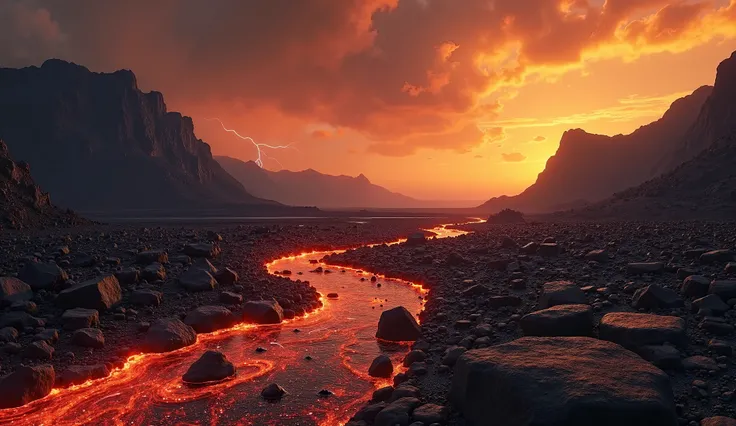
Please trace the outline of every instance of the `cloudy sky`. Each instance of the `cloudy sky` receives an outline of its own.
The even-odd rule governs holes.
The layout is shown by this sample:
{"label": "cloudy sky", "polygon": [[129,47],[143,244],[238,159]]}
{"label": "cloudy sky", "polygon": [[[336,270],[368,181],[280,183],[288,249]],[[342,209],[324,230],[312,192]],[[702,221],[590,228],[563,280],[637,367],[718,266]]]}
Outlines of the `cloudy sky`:
{"label": "cloudy sky", "polygon": [[217,0],[136,0],[114,1],[82,0],[5,0],[0,3],[0,67],[39,65],[50,56],[73,61],[96,71],[133,70],[142,89],[163,91],[168,107],[194,117],[197,135],[211,145],[214,153],[255,160],[254,146],[223,130],[214,117],[241,134],[271,145],[290,145],[290,149],[266,151],[265,166],[271,170],[312,168],[329,174],[367,175],[371,181],[408,195],[428,199],[483,200],[496,195],[518,193],[535,180],[566,129],[577,128],[604,134],[627,133],[659,117],[672,101],[714,80],[716,65],[736,49],[736,0]]}

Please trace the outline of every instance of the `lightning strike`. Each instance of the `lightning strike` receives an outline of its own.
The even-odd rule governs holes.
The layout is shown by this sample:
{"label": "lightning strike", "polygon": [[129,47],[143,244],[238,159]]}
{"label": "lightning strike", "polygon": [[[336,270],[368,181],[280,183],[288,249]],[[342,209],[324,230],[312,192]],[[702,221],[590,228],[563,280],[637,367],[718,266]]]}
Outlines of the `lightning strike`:
{"label": "lightning strike", "polygon": [[240,139],[251,142],[257,151],[257,157],[255,162],[259,167],[263,168],[263,157],[275,161],[283,170],[283,165],[275,158],[267,154],[262,150],[263,148],[274,149],[284,149],[293,148],[292,144],[284,145],[273,145],[256,142],[253,138],[239,134],[235,129],[228,129],[220,119],[215,117],[216,118],[205,118],[205,120],[212,121],[217,121],[225,131],[233,134]]}

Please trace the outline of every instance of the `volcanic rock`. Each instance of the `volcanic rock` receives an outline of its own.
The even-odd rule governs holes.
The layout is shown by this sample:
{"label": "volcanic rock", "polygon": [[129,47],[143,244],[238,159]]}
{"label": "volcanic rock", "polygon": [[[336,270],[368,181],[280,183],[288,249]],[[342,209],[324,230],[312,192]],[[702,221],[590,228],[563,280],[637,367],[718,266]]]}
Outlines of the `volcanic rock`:
{"label": "volcanic rock", "polygon": [[677,425],[672,391],[668,376],[635,354],[613,343],[585,337],[526,337],[490,348],[471,350],[461,356],[455,368],[450,398],[469,423],[479,425],[519,426],[533,424],[541,426],[627,425],[636,426],[672,426]]}
{"label": "volcanic rock", "polygon": [[376,338],[389,341],[414,341],[419,338],[421,330],[415,318],[404,306],[399,306],[392,309],[382,312],[379,321],[378,328],[376,334]]}
{"label": "volcanic rock", "polygon": [[382,354],[376,357],[372,362],[368,370],[368,374],[373,377],[390,378],[393,373],[393,365],[391,359],[387,356]]}
{"label": "volcanic rock", "polygon": [[160,280],[162,281],[166,279],[166,271],[163,265],[157,262],[155,262],[150,264],[143,269],[140,274],[142,278],[151,281],[156,281]]}
{"label": "volcanic rock", "polygon": [[92,309],[77,308],[66,310],[62,315],[61,320],[65,330],[75,330],[85,328],[90,328],[99,325],[99,311]]}
{"label": "volcanic rock", "polygon": [[196,331],[190,326],[185,324],[178,319],[170,318],[166,319],[160,319],[152,323],[144,338],[143,346],[147,351],[156,353],[167,352],[191,345],[196,342]]}
{"label": "volcanic rock", "polygon": [[240,305],[243,301],[243,295],[235,293],[226,291],[222,291],[219,296],[219,301],[227,305]]}
{"label": "volcanic rock", "polygon": [[539,307],[543,309],[558,305],[581,304],[586,304],[587,302],[584,292],[579,287],[573,283],[568,281],[545,282],[539,302]]}
{"label": "volcanic rock", "polygon": [[181,286],[187,290],[196,292],[213,290],[216,286],[217,282],[213,276],[207,271],[199,268],[191,267],[179,277],[178,281]]}
{"label": "volcanic rock", "polygon": [[215,278],[219,284],[225,286],[229,286],[233,285],[239,281],[239,277],[237,273],[233,270],[226,267],[221,269],[215,273]]}
{"label": "volcanic rock", "polygon": [[435,404],[425,404],[413,409],[412,416],[413,420],[427,425],[436,424],[445,424],[447,420],[449,413],[448,407]]}
{"label": "volcanic rock", "polygon": [[282,307],[274,300],[263,300],[259,301],[249,301],[244,303],[242,309],[243,316],[242,317],[243,321],[250,323],[263,324],[277,324],[282,322],[284,317]]}
{"label": "volcanic rock", "polygon": [[130,299],[131,303],[138,306],[157,306],[161,303],[163,296],[161,292],[152,290],[144,289],[140,289],[132,292]]}
{"label": "volcanic rock", "polygon": [[269,401],[275,401],[280,399],[287,393],[282,387],[274,383],[272,383],[267,386],[261,391],[261,396],[265,399]]}
{"label": "volcanic rock", "polygon": [[734,252],[730,250],[726,249],[720,249],[707,252],[701,254],[699,259],[701,263],[708,264],[720,262],[724,263],[729,262],[734,260]]}
{"label": "volcanic rock", "polygon": [[83,347],[94,348],[100,348],[104,347],[105,341],[102,331],[96,328],[83,328],[75,331],[72,337],[72,343],[79,346]]}
{"label": "volcanic rock", "polygon": [[715,417],[710,417],[702,419],[699,426],[736,426],[736,419],[731,418],[722,416],[713,416]]}
{"label": "volcanic rock", "polygon": [[206,333],[233,326],[236,322],[236,318],[230,310],[221,306],[201,306],[188,313],[184,320],[184,323],[191,326],[198,333]]}
{"label": "volcanic rock", "polygon": [[689,275],[684,279],[681,290],[683,296],[691,298],[699,298],[705,296],[708,292],[710,285],[711,281],[707,278],[703,276],[699,275]]}
{"label": "volcanic rock", "polygon": [[42,341],[35,341],[27,345],[23,351],[23,357],[28,359],[39,360],[51,360],[54,352],[54,348],[50,346],[47,342],[40,340]]}
{"label": "volcanic rock", "polygon": [[12,311],[0,316],[0,328],[9,327],[13,327],[19,330],[22,330],[27,327],[32,328],[42,327],[46,324],[44,319],[34,317],[26,312],[18,311]]}
{"label": "volcanic rock", "polygon": [[67,273],[56,264],[52,263],[28,262],[18,274],[18,278],[31,286],[32,290],[51,289],[61,285],[69,279]]}
{"label": "volcanic rock", "polygon": [[31,287],[24,282],[16,278],[10,277],[0,277],[0,305],[9,305],[18,301],[29,301],[33,296],[33,292]]}
{"label": "volcanic rock", "polygon": [[223,353],[211,350],[204,353],[198,360],[193,363],[182,377],[182,380],[187,383],[200,384],[219,381],[235,375],[236,370],[233,364],[227,359]]}
{"label": "volcanic rock", "polygon": [[136,268],[131,267],[129,268],[124,268],[114,273],[115,276],[118,280],[120,284],[133,284],[138,282],[140,278],[140,271]]}
{"label": "volcanic rock", "polygon": [[38,399],[42,398],[50,393],[53,387],[55,380],[55,374],[53,366],[49,365],[39,365],[31,367],[21,365],[16,368],[14,372],[0,378],[0,408],[9,408],[21,406]]}
{"label": "volcanic rock", "polygon": [[687,338],[685,334],[685,321],[678,317],[635,313],[617,312],[604,315],[599,325],[599,335],[601,339],[611,341],[631,349],[646,345],[657,345],[669,342],[679,346],[687,344]]}
{"label": "volcanic rock", "polygon": [[384,426],[409,425],[411,414],[415,407],[419,406],[421,403],[418,398],[410,397],[404,397],[392,402],[377,414],[374,421],[374,426]]}
{"label": "volcanic rock", "polygon": [[632,304],[635,309],[643,309],[672,308],[682,307],[684,304],[681,298],[673,291],[653,284],[638,290],[634,293]]}
{"label": "volcanic rock", "polygon": [[720,297],[714,294],[710,294],[692,302],[693,311],[697,312],[700,311],[709,315],[714,315],[719,316],[725,314],[731,307],[723,301]]}
{"label": "volcanic rock", "polygon": [[95,309],[101,311],[107,310],[121,301],[122,295],[122,291],[118,281],[112,274],[87,281],[64,290],[61,292],[56,300],[59,305],[65,308],[80,308]]}
{"label": "volcanic rock", "polygon": [[83,383],[87,381],[101,378],[109,376],[110,372],[109,368],[104,364],[97,364],[93,365],[72,365],[67,367],[58,377],[58,383],[67,386],[75,385]]}
{"label": "volcanic rock", "polygon": [[187,255],[193,257],[198,257],[213,258],[220,254],[221,251],[218,245],[214,243],[196,243],[185,245],[183,252]]}
{"label": "volcanic rock", "polygon": [[682,369],[682,362],[679,351],[675,347],[668,345],[647,345],[637,348],[637,353],[644,359],[650,362],[661,369]]}
{"label": "volcanic rock", "polygon": [[557,305],[550,308],[530,313],[521,318],[520,325],[525,335],[530,336],[591,336],[593,332],[593,312],[591,307],[587,305],[577,304],[570,305]]}
{"label": "volcanic rock", "polygon": [[136,256],[136,263],[146,266],[153,263],[157,263],[164,264],[169,262],[168,253],[164,250],[149,250],[140,252]]}
{"label": "volcanic rock", "polygon": [[634,275],[660,273],[664,271],[664,264],[660,262],[636,262],[634,263],[629,263],[627,266],[627,273]]}
{"label": "volcanic rock", "polygon": [[731,299],[736,298],[736,280],[716,280],[711,283],[709,288],[708,293],[713,294],[720,296],[722,300],[727,300]]}

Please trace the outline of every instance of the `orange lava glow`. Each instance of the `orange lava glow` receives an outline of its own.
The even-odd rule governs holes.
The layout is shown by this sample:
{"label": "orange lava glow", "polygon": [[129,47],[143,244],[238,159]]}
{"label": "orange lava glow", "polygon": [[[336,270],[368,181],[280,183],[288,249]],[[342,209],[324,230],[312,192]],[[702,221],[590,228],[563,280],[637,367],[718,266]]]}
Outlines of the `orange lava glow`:
{"label": "orange lava glow", "polygon": [[[374,332],[381,310],[401,305],[413,312],[422,311],[428,291],[422,285],[350,268],[326,265],[333,273],[310,273],[314,266],[308,260],[344,250],[304,253],[283,257],[265,264],[269,273],[287,269],[299,274],[322,294],[338,292],[338,299],[322,298],[323,307],[278,325],[239,324],[231,328],[199,335],[194,345],[164,354],[135,354],[130,356],[121,368],[114,369],[108,377],[89,381],[72,387],[55,389],[46,397],[18,408],[0,410],[0,424],[27,425],[124,425],[141,424],[242,425],[246,424],[271,425],[342,425],[374,390],[391,383],[391,379],[376,379],[367,375],[369,363],[380,353],[388,354],[396,366],[395,373],[406,370],[400,364],[411,342],[385,342],[375,339]],[[238,369],[235,378],[206,386],[192,387],[181,381],[182,373],[206,350],[222,351]],[[260,399],[260,390],[271,382],[279,383],[289,392],[279,403],[270,403]],[[440,238],[458,236],[468,232],[441,227],[430,229]],[[376,276],[382,285],[359,279],[367,275]],[[326,398],[317,396],[320,389],[329,389],[333,394]],[[257,347],[267,348],[267,352],[255,353]],[[382,306],[373,300],[382,300]]]}

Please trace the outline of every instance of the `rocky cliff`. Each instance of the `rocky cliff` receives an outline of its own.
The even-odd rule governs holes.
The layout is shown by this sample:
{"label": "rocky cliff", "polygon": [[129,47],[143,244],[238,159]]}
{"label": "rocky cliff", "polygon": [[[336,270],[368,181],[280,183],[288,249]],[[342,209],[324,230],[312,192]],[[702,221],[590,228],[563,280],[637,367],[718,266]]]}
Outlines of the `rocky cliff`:
{"label": "rocky cliff", "polygon": [[92,211],[197,208],[209,208],[236,205],[276,205],[251,195],[212,158],[210,147],[195,136],[192,119],[167,110],[162,94],[154,91],[145,93],[138,88],[135,74],[125,70],[109,73],[94,73],[81,66],[59,60],[47,60],[42,66],[17,69],[0,69],[0,137],[5,140],[14,158],[25,161],[33,167],[35,180],[61,205],[79,210]]}

